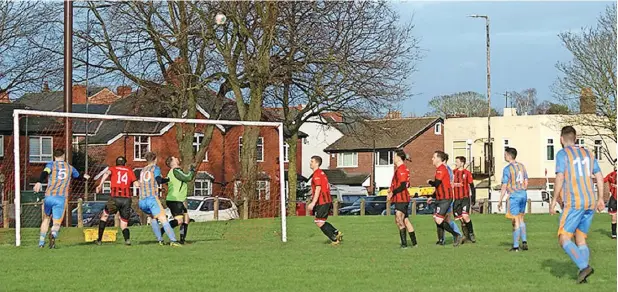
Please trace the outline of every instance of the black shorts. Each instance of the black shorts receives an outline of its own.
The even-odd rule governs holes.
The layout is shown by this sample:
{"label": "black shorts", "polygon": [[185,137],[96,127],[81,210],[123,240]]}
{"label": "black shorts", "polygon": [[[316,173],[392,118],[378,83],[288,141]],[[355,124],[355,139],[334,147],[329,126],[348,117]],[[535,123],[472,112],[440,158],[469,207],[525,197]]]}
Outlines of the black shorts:
{"label": "black shorts", "polygon": [[445,199],[443,200],[438,200],[434,203],[435,205],[434,217],[445,218],[447,213],[448,213],[450,206],[452,202],[452,199]]}
{"label": "black shorts", "polygon": [[456,219],[461,219],[464,214],[468,214],[470,210],[470,198],[465,198],[463,199],[458,199],[454,200],[453,207],[453,212]]}
{"label": "black shorts", "polygon": [[186,207],[183,202],[177,201],[166,201],[167,206],[170,210],[173,217],[182,216],[188,212]]}
{"label": "black shorts", "polygon": [[611,195],[608,204],[608,213],[612,214],[616,214],[617,210],[617,200],[612,196]]}
{"label": "black shorts", "polygon": [[318,220],[327,220],[329,214],[332,208],[332,203],[325,203],[327,204],[317,205],[314,207],[314,211],[315,219]]}
{"label": "black shorts", "polygon": [[131,205],[132,201],[130,197],[110,197],[107,202],[104,210],[106,214],[114,214],[119,211],[121,220],[128,222],[131,214]]}
{"label": "black shorts", "polygon": [[404,218],[408,218],[408,210],[409,202],[404,202],[406,203],[401,202],[403,203],[395,203],[395,210],[398,211],[402,212],[404,214]]}

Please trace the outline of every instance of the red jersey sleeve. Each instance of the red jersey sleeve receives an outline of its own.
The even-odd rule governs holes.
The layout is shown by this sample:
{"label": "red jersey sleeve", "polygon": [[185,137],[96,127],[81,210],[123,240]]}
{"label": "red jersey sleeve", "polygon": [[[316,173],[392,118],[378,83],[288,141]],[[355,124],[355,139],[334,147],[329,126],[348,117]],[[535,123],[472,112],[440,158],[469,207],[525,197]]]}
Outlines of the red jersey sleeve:
{"label": "red jersey sleeve", "polygon": [[[407,178],[406,172],[402,170],[398,170],[400,171],[397,171],[397,183],[400,184],[403,182],[406,182]],[[398,186],[399,185],[395,186],[398,187]]]}
{"label": "red jersey sleeve", "polygon": [[316,186],[320,186],[322,185],[322,181],[321,174],[317,174],[317,175],[313,177],[312,181],[315,187]]}
{"label": "red jersey sleeve", "polygon": [[134,182],[137,181],[134,171],[133,171],[129,169],[128,173],[129,179],[129,184]]}
{"label": "red jersey sleeve", "polygon": [[444,181],[446,177],[446,179],[451,179],[447,177],[448,175],[448,171],[444,170],[443,171],[443,167],[440,167],[436,170],[435,179],[438,180]]}

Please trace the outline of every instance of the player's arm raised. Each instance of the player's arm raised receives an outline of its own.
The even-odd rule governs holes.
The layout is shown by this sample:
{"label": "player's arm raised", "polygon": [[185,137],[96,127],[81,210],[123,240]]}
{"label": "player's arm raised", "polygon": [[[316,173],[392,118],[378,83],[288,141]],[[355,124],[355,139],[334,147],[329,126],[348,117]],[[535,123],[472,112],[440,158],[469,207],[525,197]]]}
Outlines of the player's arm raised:
{"label": "player's arm raised", "polygon": [[101,193],[103,185],[103,184],[111,174],[111,171],[108,169],[103,175],[101,179],[99,184],[97,185],[96,190],[97,193]]}

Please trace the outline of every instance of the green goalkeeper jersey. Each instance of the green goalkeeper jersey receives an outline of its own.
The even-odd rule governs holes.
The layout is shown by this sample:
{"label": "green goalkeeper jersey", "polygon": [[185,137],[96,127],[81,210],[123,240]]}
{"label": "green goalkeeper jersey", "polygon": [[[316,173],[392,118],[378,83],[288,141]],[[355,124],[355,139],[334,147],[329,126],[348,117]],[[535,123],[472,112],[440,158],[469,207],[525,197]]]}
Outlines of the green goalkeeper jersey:
{"label": "green goalkeeper jersey", "polygon": [[187,199],[188,188],[187,183],[193,180],[195,173],[193,169],[188,172],[190,173],[184,173],[181,168],[176,168],[168,173],[168,180],[169,178],[168,187],[168,191],[166,199],[168,201],[174,201],[183,202]]}

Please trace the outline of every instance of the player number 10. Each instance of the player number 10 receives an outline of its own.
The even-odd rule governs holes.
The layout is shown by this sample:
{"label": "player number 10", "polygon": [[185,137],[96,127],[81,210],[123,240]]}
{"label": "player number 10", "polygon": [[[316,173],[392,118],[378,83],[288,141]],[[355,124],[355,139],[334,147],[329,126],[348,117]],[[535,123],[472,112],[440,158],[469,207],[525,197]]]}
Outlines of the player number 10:
{"label": "player number 10", "polygon": [[[590,161],[588,157],[582,159],[578,157],[573,160],[573,165],[577,170],[580,177],[585,176],[590,176]],[[585,170],[581,169],[583,164],[585,166],[583,167]]]}

